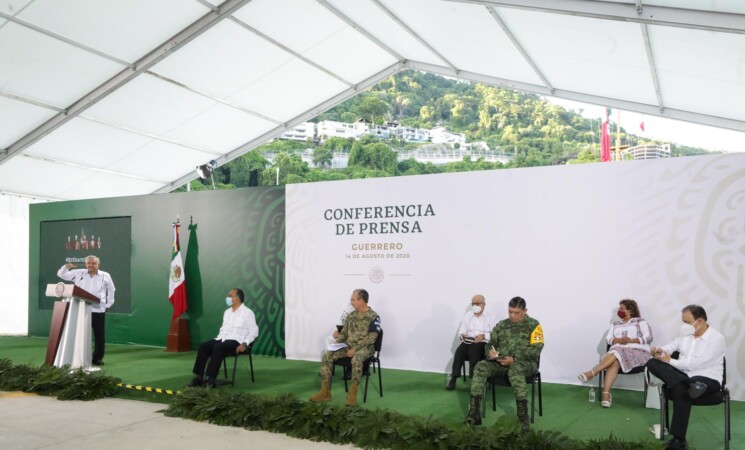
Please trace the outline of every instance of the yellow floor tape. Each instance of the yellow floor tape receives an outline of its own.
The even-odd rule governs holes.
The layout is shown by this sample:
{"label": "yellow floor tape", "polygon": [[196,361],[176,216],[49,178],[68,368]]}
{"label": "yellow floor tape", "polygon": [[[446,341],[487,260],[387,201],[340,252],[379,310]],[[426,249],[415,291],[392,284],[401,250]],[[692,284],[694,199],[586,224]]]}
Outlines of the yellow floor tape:
{"label": "yellow floor tape", "polygon": [[152,392],[162,394],[166,394],[171,395],[180,394],[180,391],[176,391],[168,389],[164,389],[147,387],[136,385],[118,383],[117,386],[123,388],[132,389],[141,391]]}
{"label": "yellow floor tape", "polygon": [[0,392],[0,398],[9,398],[20,397],[31,396],[35,396],[38,394],[34,393],[30,393],[18,391],[14,392]]}

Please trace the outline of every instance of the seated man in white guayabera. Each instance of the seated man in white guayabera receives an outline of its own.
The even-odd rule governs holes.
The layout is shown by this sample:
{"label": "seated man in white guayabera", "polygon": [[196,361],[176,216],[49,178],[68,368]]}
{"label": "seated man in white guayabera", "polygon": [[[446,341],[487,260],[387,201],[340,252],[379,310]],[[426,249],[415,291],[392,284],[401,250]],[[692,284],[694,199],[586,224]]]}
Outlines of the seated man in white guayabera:
{"label": "seated man in white guayabera", "polygon": [[230,290],[225,299],[228,309],[224,312],[223,321],[218,336],[214,339],[203,342],[199,348],[193,369],[195,377],[187,387],[207,386],[211,388],[216,387],[216,378],[225,357],[235,353],[243,353],[258,336],[259,330],[253,311],[244,305],[244,293],[241,289],[235,288]]}
{"label": "seated man in white guayabera", "polygon": [[485,357],[485,347],[488,340],[487,337],[496,323],[495,315],[485,312],[486,303],[484,296],[480,294],[477,294],[472,297],[470,307],[460,324],[458,334],[461,343],[456,350],[453,361],[450,380],[444,388],[448,390],[454,390],[463,365],[465,360],[469,362],[469,374],[472,379],[476,364]]}
{"label": "seated man in white guayabera", "polygon": [[[687,448],[686,437],[692,402],[707,393],[719,391],[722,383],[725,352],[725,337],[707,323],[708,318],[705,309],[698,305],[687,305],[682,311],[680,336],[671,343],[663,346],[652,348],[653,359],[649,360],[646,365],[650,372],[665,382],[670,389],[670,397],[673,402],[673,410],[670,433],[674,437],[667,443],[666,450],[676,450]],[[677,359],[671,358],[674,352],[680,353]]]}

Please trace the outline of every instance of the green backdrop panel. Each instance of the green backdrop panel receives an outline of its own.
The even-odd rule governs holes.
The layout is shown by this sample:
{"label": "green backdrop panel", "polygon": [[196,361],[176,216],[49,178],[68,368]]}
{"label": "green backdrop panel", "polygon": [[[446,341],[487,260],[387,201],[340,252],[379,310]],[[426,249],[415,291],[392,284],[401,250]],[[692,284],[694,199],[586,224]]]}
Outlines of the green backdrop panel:
{"label": "green backdrop panel", "polygon": [[[107,317],[107,341],[165,346],[173,306],[168,302],[168,284],[172,239],[171,223],[179,216],[182,223],[180,239],[185,263],[188,310],[192,347],[217,335],[225,308],[224,297],[232,287],[242,288],[246,294],[246,305],[255,312],[260,331],[254,353],[284,357],[284,286],[285,268],[284,253],[285,195],[283,186],[167,194],[35,204],[30,206],[30,255],[29,306],[29,335],[47,336],[51,319],[51,310],[40,308],[38,299],[42,296],[41,232],[43,223],[129,217],[131,222],[131,274],[129,311],[114,309]],[[117,303],[124,279],[102,257],[102,269],[111,272],[117,288]],[[52,264],[58,267],[63,263],[55,259]]]}

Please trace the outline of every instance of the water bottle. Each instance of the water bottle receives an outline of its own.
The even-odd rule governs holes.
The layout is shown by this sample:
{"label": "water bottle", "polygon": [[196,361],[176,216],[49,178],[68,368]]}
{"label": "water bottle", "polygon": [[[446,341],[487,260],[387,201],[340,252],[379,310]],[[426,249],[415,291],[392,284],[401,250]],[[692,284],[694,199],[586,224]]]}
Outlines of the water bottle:
{"label": "water bottle", "polygon": [[589,391],[589,402],[594,403],[595,401],[595,392],[594,388],[590,388]]}

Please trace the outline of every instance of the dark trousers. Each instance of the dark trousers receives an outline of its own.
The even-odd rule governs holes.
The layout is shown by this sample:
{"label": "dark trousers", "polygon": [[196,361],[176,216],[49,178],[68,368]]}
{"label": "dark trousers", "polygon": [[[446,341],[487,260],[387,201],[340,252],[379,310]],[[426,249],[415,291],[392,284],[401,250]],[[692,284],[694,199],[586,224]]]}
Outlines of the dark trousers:
{"label": "dark trousers", "polygon": [[214,339],[202,343],[199,347],[193,370],[194,374],[199,377],[206,375],[207,378],[214,380],[219,372],[220,368],[225,357],[234,353],[239,344],[236,340],[231,340],[221,341]]}
{"label": "dark trousers", "polygon": [[91,315],[91,321],[94,340],[94,348],[92,356],[92,362],[99,362],[103,360],[105,349],[105,312],[99,313],[93,312]]}
{"label": "dark trousers", "polygon": [[[698,376],[690,377],[683,372],[669,364],[654,358],[645,363],[650,372],[662,380],[670,389],[670,397],[673,402],[673,411],[670,429],[670,433],[674,436],[680,439],[685,439],[693,400],[689,397],[688,392],[689,385],[694,382],[698,381],[707,385],[707,392],[716,392],[722,387],[718,381],[702,376]],[[664,408],[665,404],[660,406]]]}
{"label": "dark trousers", "polygon": [[462,366],[465,360],[469,362],[469,374],[471,378],[473,378],[473,374],[476,364],[480,361],[484,359],[485,355],[484,351],[486,344],[485,340],[484,342],[468,344],[462,343],[459,345],[455,353],[453,363],[451,376],[457,378],[460,376]]}

